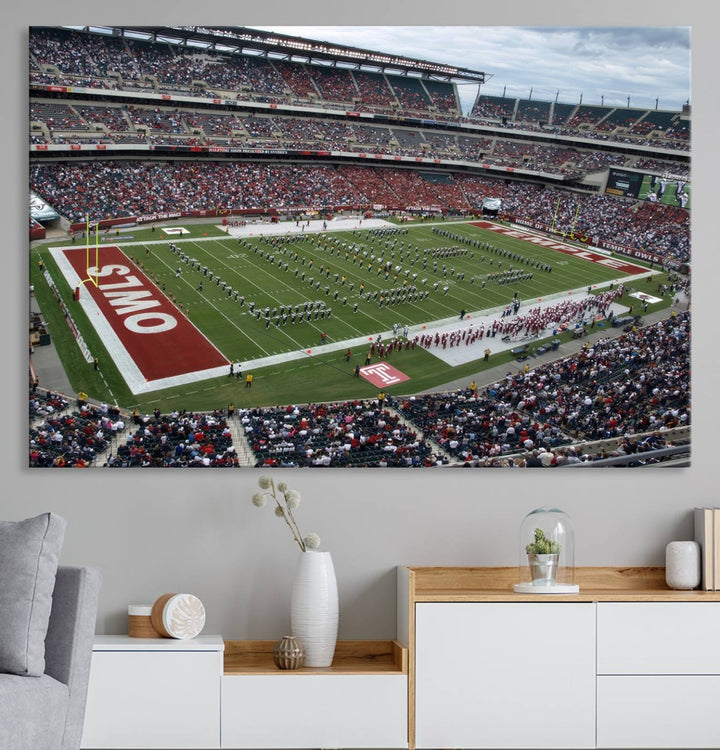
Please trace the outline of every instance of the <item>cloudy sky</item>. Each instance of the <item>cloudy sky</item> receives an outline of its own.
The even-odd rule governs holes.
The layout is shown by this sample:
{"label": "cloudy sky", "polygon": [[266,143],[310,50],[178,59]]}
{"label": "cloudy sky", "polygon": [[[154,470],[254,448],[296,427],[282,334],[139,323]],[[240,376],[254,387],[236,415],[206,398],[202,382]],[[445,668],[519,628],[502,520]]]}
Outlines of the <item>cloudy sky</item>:
{"label": "cloudy sky", "polygon": [[[627,106],[630,96],[630,106],[654,108],[657,100],[659,109],[679,110],[690,99],[690,28],[674,26],[639,27],[635,26],[579,27],[457,26],[253,26],[277,32],[446,63],[484,72],[491,76],[482,89],[487,94],[538,99],[578,102],[581,96],[583,103]],[[473,84],[459,87],[464,112],[472,105],[478,87]]]}

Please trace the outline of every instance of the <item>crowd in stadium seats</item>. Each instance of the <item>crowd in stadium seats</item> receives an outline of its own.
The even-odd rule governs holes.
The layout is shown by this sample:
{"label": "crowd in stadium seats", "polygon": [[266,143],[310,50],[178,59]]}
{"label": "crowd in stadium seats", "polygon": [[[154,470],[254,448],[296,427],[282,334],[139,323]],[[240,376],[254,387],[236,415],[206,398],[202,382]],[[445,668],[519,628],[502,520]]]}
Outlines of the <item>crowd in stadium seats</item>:
{"label": "crowd in stadium seats", "polygon": [[631,110],[621,107],[541,102],[479,94],[469,115],[468,120],[506,128],[528,130],[600,140],[604,140],[678,150],[689,150],[689,119],[682,119],[678,113],[652,110]]}
{"label": "crowd in stadium seats", "polygon": [[665,430],[690,423],[689,380],[690,319],[686,313],[614,339],[605,339],[585,348],[577,355],[509,376],[479,392],[464,389],[455,393],[421,395],[399,400],[398,407],[403,416],[419,427],[426,438],[435,441],[456,458],[472,465],[509,465],[500,461],[500,457],[520,453],[520,460],[510,465],[525,465],[526,460],[540,451],[547,452],[548,466],[564,462],[571,453],[561,447],[568,444]]}
{"label": "crowd in stadium seats", "polygon": [[318,68],[312,72],[312,76],[322,99],[326,100],[351,103],[359,98],[359,91],[352,76],[346,75],[347,71],[338,70],[335,68]]}
{"label": "crowd in stadium seats", "polygon": [[170,415],[161,415],[158,410],[153,415],[133,416],[134,426],[124,444],[118,446],[114,454],[105,461],[104,466],[112,468],[126,467],[233,467],[238,465],[237,454],[232,443],[232,436],[223,411],[217,411],[207,414],[175,412]]}
{"label": "crowd in stadium seats", "polygon": [[576,193],[544,189],[540,186],[517,183],[508,185],[503,197],[504,210],[521,218],[532,219],[550,225],[554,224],[556,230],[569,234],[602,238],[630,247],[639,248],[679,262],[687,262],[690,256],[690,214],[683,209],[667,205],[642,202],[605,195],[596,195],[586,198]]}
{"label": "crowd in stadium seats", "polygon": [[447,457],[435,453],[429,444],[395,414],[376,402],[355,401],[338,404],[319,404],[270,409],[250,409],[239,411],[239,418],[259,466],[341,466],[348,467],[371,466],[428,466],[448,462]]}
{"label": "crowd in stadium seats", "polygon": [[59,414],[68,408],[70,402],[58,394],[51,391],[40,391],[36,387],[31,390],[29,401],[29,419],[43,418],[48,415]]}
{"label": "crowd in stadium seats", "polygon": [[478,95],[469,116],[479,119],[499,120],[512,118],[515,110],[516,100],[512,98],[500,97],[488,95]]}
{"label": "crowd in stadium seats", "polygon": [[122,132],[129,131],[131,127],[129,119],[127,116],[129,109],[119,106],[77,105],[74,108],[83,120],[92,126],[99,124],[105,126],[110,132]]}
{"label": "crowd in stadium seats", "polygon": [[87,125],[76,113],[71,106],[67,104],[53,103],[31,102],[30,107],[30,121],[42,122],[46,124],[51,134],[56,130],[83,130],[87,129]]}
{"label": "crowd in stadium seats", "polygon": [[539,221],[563,233],[600,238],[642,249],[683,262],[689,259],[689,213],[681,208],[595,194],[587,199],[580,194],[521,182],[506,183],[469,175],[457,175],[452,179],[430,182],[417,172],[388,168],[376,171],[368,167],[290,166],[261,163],[204,163],[182,162],[143,163],[129,162],[58,163],[31,165],[30,187],[73,222],[83,221],[88,212],[92,218],[106,218],[169,210],[175,211],[223,208],[229,210],[314,206],[319,207],[383,204],[401,208],[409,206],[431,206],[441,210],[472,211],[482,204],[483,197],[501,197],[504,212],[520,218]]}
{"label": "crowd in stadium seats", "polygon": [[105,405],[99,407],[83,403],[78,410],[65,413],[70,402],[52,393],[40,396],[36,390],[30,397],[31,418],[45,415],[41,421],[31,424],[29,432],[29,465],[35,467],[87,467],[108,450],[109,441],[113,434],[124,429],[125,425],[117,408]]}
{"label": "crowd in stadium seats", "polygon": [[30,36],[30,82],[39,85],[55,84],[212,97],[222,96],[255,101],[313,105],[319,102],[332,109],[353,109],[372,113],[405,112],[441,121],[488,123],[497,126],[547,132],[684,150],[689,150],[689,119],[680,119],[678,113],[544,102],[484,95],[478,97],[468,117],[463,117],[452,85],[438,81],[413,79],[364,71],[322,67],[261,57],[240,56],[126,38],[108,37],[67,30],[32,28]]}
{"label": "crowd in stadium seats", "polygon": [[[551,466],[652,450],[665,444],[665,434],[672,428],[690,426],[689,386],[690,316],[685,312],[650,326],[585,345],[578,354],[520,371],[482,389],[466,388],[452,392],[358,401],[238,410],[235,415],[259,466],[425,467],[458,463],[470,466]],[[118,448],[101,465],[108,467],[237,467],[239,461],[225,411],[140,415],[137,411],[127,432],[123,416],[115,407],[86,405],[67,415],[68,401],[50,392],[44,395],[33,388],[30,395],[31,428],[29,436],[30,466],[82,467],[95,462],[107,452],[110,436],[117,435]],[[574,447],[589,441],[619,439],[618,447],[610,452],[605,449],[594,455]]]}
{"label": "crowd in stadium seats", "polygon": [[210,50],[197,50],[164,43],[152,43],[128,38],[106,37],[67,30],[33,28],[30,35],[30,81],[40,85],[51,83],[112,89],[136,89],[139,85],[161,93],[178,93],[203,96],[229,96],[258,101],[314,103],[319,100],[329,104],[380,112],[402,109],[442,115],[457,119],[460,113],[451,85],[434,80],[427,90],[422,82],[383,74],[339,69],[328,70],[316,66],[274,59],[225,54]]}
{"label": "crowd in stadium seats", "polygon": [[283,61],[275,61],[274,64],[280,73],[287,88],[289,88],[298,99],[308,99],[312,96],[317,95],[318,90],[314,84],[312,78],[309,68],[305,66]]}
{"label": "crowd in stadium seats", "polygon": [[666,162],[651,158],[637,158],[632,165],[634,169],[645,170],[661,173],[665,172],[669,172],[679,178],[689,178],[690,174],[690,167],[684,164],[674,164],[670,165]]}
{"label": "crowd in stadium seats", "polygon": [[345,205],[363,202],[362,194],[331,167],[280,166],[263,163],[192,163],[93,162],[84,164],[44,164],[33,167],[31,182],[42,196],[51,196],[50,202],[73,222],[82,221],[87,211],[93,217],[108,217],[169,210],[175,211],[224,208],[231,209],[276,207]]}
{"label": "crowd in stadium seats", "polygon": [[614,143],[632,144],[636,146],[663,149],[670,149],[676,151],[690,151],[690,145],[687,138],[682,138],[676,135],[673,129],[668,130],[666,135],[652,138],[638,135],[634,130],[630,133],[620,132],[616,130],[611,131],[595,130],[580,130],[574,127],[562,126],[552,126],[529,124],[525,122],[517,123],[511,121],[501,126],[504,128],[540,132],[548,134],[567,136],[593,141],[610,141]]}
{"label": "crowd in stadium seats", "polygon": [[34,101],[31,105],[30,143],[50,142],[59,144],[134,143],[148,145],[203,146],[220,145],[227,147],[333,150],[347,153],[362,152],[437,159],[480,161],[486,164],[573,176],[611,166],[643,168],[680,175],[689,173],[689,166],[649,158],[640,160],[630,155],[604,152],[593,148],[563,147],[546,143],[505,139],[499,136],[461,135],[404,127],[360,124],[355,122],[286,116],[217,114],[165,107],[133,105],[104,107],[87,104]]}

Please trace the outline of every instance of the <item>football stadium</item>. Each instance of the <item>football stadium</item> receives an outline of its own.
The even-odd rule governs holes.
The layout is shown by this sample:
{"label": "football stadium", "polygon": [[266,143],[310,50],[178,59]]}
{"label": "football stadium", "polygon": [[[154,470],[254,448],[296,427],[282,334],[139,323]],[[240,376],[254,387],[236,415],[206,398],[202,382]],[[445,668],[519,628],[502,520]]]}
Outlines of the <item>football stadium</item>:
{"label": "football stadium", "polygon": [[[404,467],[427,468],[687,465],[690,456],[691,112],[623,106],[490,95],[482,88],[493,72],[241,27],[31,27],[29,35],[29,465],[33,467]],[[471,109],[462,111],[460,87],[477,89]]]}

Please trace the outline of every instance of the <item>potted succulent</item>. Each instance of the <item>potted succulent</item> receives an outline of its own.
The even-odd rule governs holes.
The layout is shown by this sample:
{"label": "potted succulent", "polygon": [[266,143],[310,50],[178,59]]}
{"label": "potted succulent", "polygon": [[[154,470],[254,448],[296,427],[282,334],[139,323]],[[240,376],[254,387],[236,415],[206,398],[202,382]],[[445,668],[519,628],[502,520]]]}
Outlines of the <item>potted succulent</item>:
{"label": "potted succulent", "polygon": [[548,539],[541,528],[534,528],[534,541],[526,545],[525,550],[527,554],[533,585],[546,585],[555,583],[556,574],[561,547],[558,542]]}

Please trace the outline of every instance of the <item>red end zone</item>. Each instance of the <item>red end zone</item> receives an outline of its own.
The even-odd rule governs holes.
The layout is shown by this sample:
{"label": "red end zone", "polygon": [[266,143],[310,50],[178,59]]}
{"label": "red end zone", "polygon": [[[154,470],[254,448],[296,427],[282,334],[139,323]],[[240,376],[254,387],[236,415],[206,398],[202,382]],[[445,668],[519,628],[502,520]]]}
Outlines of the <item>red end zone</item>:
{"label": "red end zone", "polygon": [[583,248],[580,248],[520,230],[498,225],[487,221],[470,222],[474,226],[545,247],[592,262],[629,274],[645,273],[648,269],[614,257],[609,256]]}
{"label": "red end zone", "polygon": [[[145,381],[162,380],[225,365],[229,361],[179,310],[165,295],[117,246],[105,246],[98,249],[98,268],[89,269],[90,274],[97,284],[87,281],[82,285],[81,300],[88,294],[92,301],[89,306],[83,304],[91,321],[116,361],[126,380],[130,380],[120,361],[129,356]],[[67,278],[71,285],[77,285],[89,276],[86,266],[87,252],[85,248],[64,248],[61,253],[77,276],[74,280]],[[66,266],[64,272],[66,276],[72,276]],[[95,262],[95,249],[90,258]],[[102,336],[111,331],[114,335]]]}

